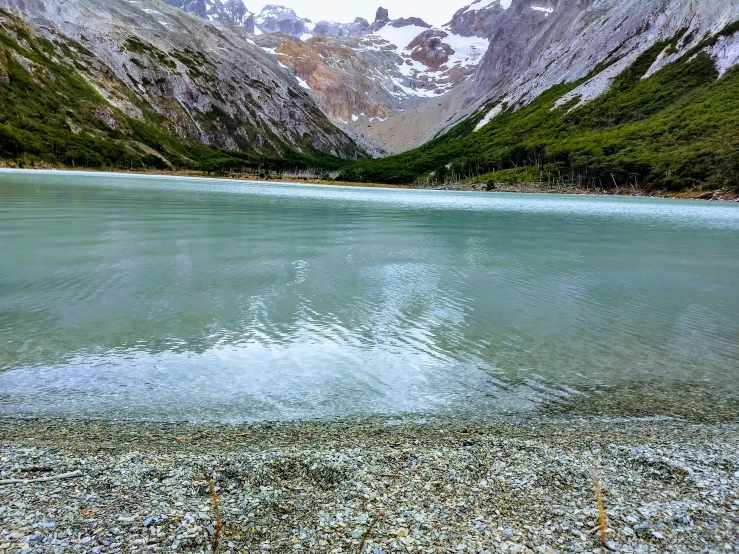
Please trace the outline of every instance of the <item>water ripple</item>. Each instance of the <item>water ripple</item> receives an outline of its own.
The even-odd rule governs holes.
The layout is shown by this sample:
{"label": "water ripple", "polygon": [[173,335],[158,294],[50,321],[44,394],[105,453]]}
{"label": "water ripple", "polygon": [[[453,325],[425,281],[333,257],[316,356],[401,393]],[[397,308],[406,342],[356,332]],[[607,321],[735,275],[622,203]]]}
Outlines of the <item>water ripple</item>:
{"label": "water ripple", "polygon": [[[624,410],[641,386],[678,398],[691,386],[707,411],[717,398],[738,398],[739,348],[739,206],[645,199],[456,193],[249,183],[227,181],[77,173],[0,171],[0,412],[12,414],[76,414],[157,419],[209,419],[235,421],[413,412],[532,413],[549,404],[570,405],[601,393],[625,391]],[[660,405],[652,400],[645,410],[659,413]]]}

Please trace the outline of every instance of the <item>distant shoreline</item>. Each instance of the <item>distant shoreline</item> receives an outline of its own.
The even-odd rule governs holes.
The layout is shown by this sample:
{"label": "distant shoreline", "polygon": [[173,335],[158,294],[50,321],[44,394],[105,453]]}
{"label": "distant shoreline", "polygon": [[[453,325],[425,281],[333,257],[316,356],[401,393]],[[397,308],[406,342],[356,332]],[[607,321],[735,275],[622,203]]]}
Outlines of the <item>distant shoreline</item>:
{"label": "distant shoreline", "polygon": [[676,192],[668,191],[646,191],[631,188],[593,189],[574,187],[550,187],[535,183],[495,183],[493,190],[488,190],[488,185],[481,183],[465,183],[450,185],[427,186],[423,187],[410,185],[354,182],[304,178],[281,177],[277,178],[264,178],[248,173],[236,173],[225,175],[210,175],[206,172],[185,170],[162,171],[152,170],[141,171],[133,170],[96,170],[81,168],[55,168],[51,167],[19,168],[4,167],[0,166],[0,170],[25,171],[49,171],[132,175],[147,176],[164,176],[282,184],[301,184],[372,188],[416,190],[433,190],[463,192],[478,192],[532,194],[540,194],[611,196],[719,201],[726,202],[739,202],[739,190],[704,190],[698,187],[692,190]]}

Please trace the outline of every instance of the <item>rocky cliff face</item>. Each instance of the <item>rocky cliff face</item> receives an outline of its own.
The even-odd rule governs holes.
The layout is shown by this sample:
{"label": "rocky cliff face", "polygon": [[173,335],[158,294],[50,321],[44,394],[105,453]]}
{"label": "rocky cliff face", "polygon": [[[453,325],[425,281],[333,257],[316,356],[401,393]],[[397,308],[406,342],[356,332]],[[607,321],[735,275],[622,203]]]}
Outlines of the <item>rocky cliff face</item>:
{"label": "rocky cliff face", "polygon": [[317,23],[313,31],[313,36],[324,36],[343,37],[356,38],[366,33],[369,24],[366,19],[358,17],[351,23],[346,24],[326,21],[322,21]]}
{"label": "rocky cliff face", "polygon": [[278,33],[299,38],[312,36],[312,32],[315,26],[309,19],[305,19],[298,17],[294,10],[282,6],[274,5],[266,5],[258,15],[255,20],[257,28],[260,33]]}
{"label": "rocky cliff face", "polygon": [[505,14],[508,3],[503,4],[500,0],[495,0],[491,2],[488,0],[476,0],[471,5],[463,7],[455,13],[452,19],[446,26],[452,33],[466,37],[474,36],[488,38],[492,35],[498,21]]}
{"label": "rocky cliff face", "polygon": [[60,3],[53,0],[0,0],[0,8],[28,22],[36,41],[47,39],[51,45],[65,45],[52,54],[96,89],[109,105],[132,118],[156,124],[168,133],[194,143],[229,149],[252,149],[259,152],[278,153],[291,149],[300,152],[309,152],[313,149],[345,157],[363,155],[355,143],[329,122],[291,74],[280,67],[274,57],[255,45],[243,29],[210,22],[187,14],[162,2],[146,0],[66,0]]}
{"label": "rocky cliff face", "polygon": [[634,61],[638,55],[659,41],[671,39],[681,32],[686,37],[671,55],[673,59],[691,49],[708,35],[739,19],[739,0],[576,0],[513,0],[510,6],[495,21],[491,29],[490,46],[476,72],[471,102],[477,104],[499,97],[510,105],[526,103],[557,83],[573,82],[595,73],[575,94],[592,99],[606,90],[614,78]]}
{"label": "rocky cliff face", "polygon": [[314,96],[320,108],[334,121],[340,124],[349,125],[358,121],[360,117],[364,119],[386,119],[402,103],[400,90],[388,77],[396,74],[395,54],[379,51],[357,49],[357,39],[340,39],[324,37],[315,37],[305,42],[278,35],[263,35],[254,38],[256,42],[274,55],[278,62],[291,70],[305,90]]}
{"label": "rocky cliff face", "polygon": [[389,14],[389,10],[380,6],[376,12],[375,20],[372,25],[367,28],[366,33],[373,33],[379,30],[390,22]]}

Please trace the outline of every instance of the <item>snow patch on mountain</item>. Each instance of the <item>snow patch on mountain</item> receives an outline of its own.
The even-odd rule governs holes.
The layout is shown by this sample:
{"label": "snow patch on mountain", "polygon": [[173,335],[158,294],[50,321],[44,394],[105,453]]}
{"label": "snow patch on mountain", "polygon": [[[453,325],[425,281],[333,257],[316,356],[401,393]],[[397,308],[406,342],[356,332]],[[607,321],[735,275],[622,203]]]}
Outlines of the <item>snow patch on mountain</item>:
{"label": "snow patch on mountain", "polygon": [[[422,25],[423,21],[413,18],[409,20],[390,21],[363,39],[364,47],[378,51],[392,49],[399,58],[398,69],[401,74],[411,80],[411,85],[399,79],[394,80],[396,87],[402,94],[413,97],[430,98],[445,94],[459,82],[471,74],[489,47],[489,39],[476,36],[465,37],[454,33],[448,25],[442,29]],[[487,4],[479,9],[484,9],[492,4]],[[498,0],[491,5],[500,5]]]}
{"label": "snow patch on mountain", "polygon": [[483,118],[476,126],[474,129],[474,133],[480,130],[484,127],[503,111],[504,105],[503,101],[497,105],[488,111],[488,112]]}
{"label": "snow patch on mountain", "polygon": [[535,11],[539,11],[545,13],[547,16],[552,14],[554,11],[554,9],[550,7],[535,6],[531,6],[531,9]]}
{"label": "snow patch on mountain", "polygon": [[298,82],[301,87],[307,90],[311,90],[311,89],[307,82],[298,76],[297,75],[295,76]]}
{"label": "snow patch on mountain", "polygon": [[419,26],[413,25],[398,28],[387,25],[373,34],[396,47],[396,52],[400,55],[405,52],[408,45],[420,34],[428,29]]}

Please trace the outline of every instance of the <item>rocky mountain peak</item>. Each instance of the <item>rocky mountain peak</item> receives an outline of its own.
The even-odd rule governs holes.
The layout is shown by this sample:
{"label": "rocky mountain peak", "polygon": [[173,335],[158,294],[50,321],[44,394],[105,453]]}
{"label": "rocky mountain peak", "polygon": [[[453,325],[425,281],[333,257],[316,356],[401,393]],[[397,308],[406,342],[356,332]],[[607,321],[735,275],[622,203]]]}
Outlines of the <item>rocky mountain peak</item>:
{"label": "rocky mountain peak", "polygon": [[479,36],[477,37],[489,38],[495,27],[497,22],[505,13],[512,3],[499,0],[477,0],[471,4],[458,10],[454,15],[452,19],[445,27],[455,34],[466,37]]}
{"label": "rocky mountain peak", "polygon": [[254,21],[254,15],[247,7],[244,0],[220,0],[216,1],[196,0],[164,0],[168,4],[212,21],[222,21],[232,25],[245,28],[250,33],[255,32]]}
{"label": "rocky mountain peak", "polygon": [[432,26],[428,24],[420,18],[416,17],[412,17],[408,18],[401,18],[397,20],[393,21],[389,23],[392,27],[399,28],[410,26],[415,26],[430,29]]}
{"label": "rocky mountain peak", "polygon": [[379,7],[376,13],[375,19],[375,23],[386,23],[390,21],[389,16],[389,10],[383,7]]}
{"label": "rocky mountain peak", "polygon": [[311,34],[315,27],[309,18],[300,18],[293,9],[278,5],[270,4],[265,6],[255,19],[255,24],[261,33],[279,33],[300,38]]}
{"label": "rocky mountain peak", "polygon": [[373,33],[383,28],[390,22],[389,13],[388,9],[381,7],[376,11],[375,21],[367,28],[366,33]]}
{"label": "rocky mountain peak", "polygon": [[321,36],[344,37],[355,38],[364,34],[369,26],[368,20],[358,17],[351,23],[346,24],[327,21],[321,21],[317,23],[313,32],[313,36]]}

